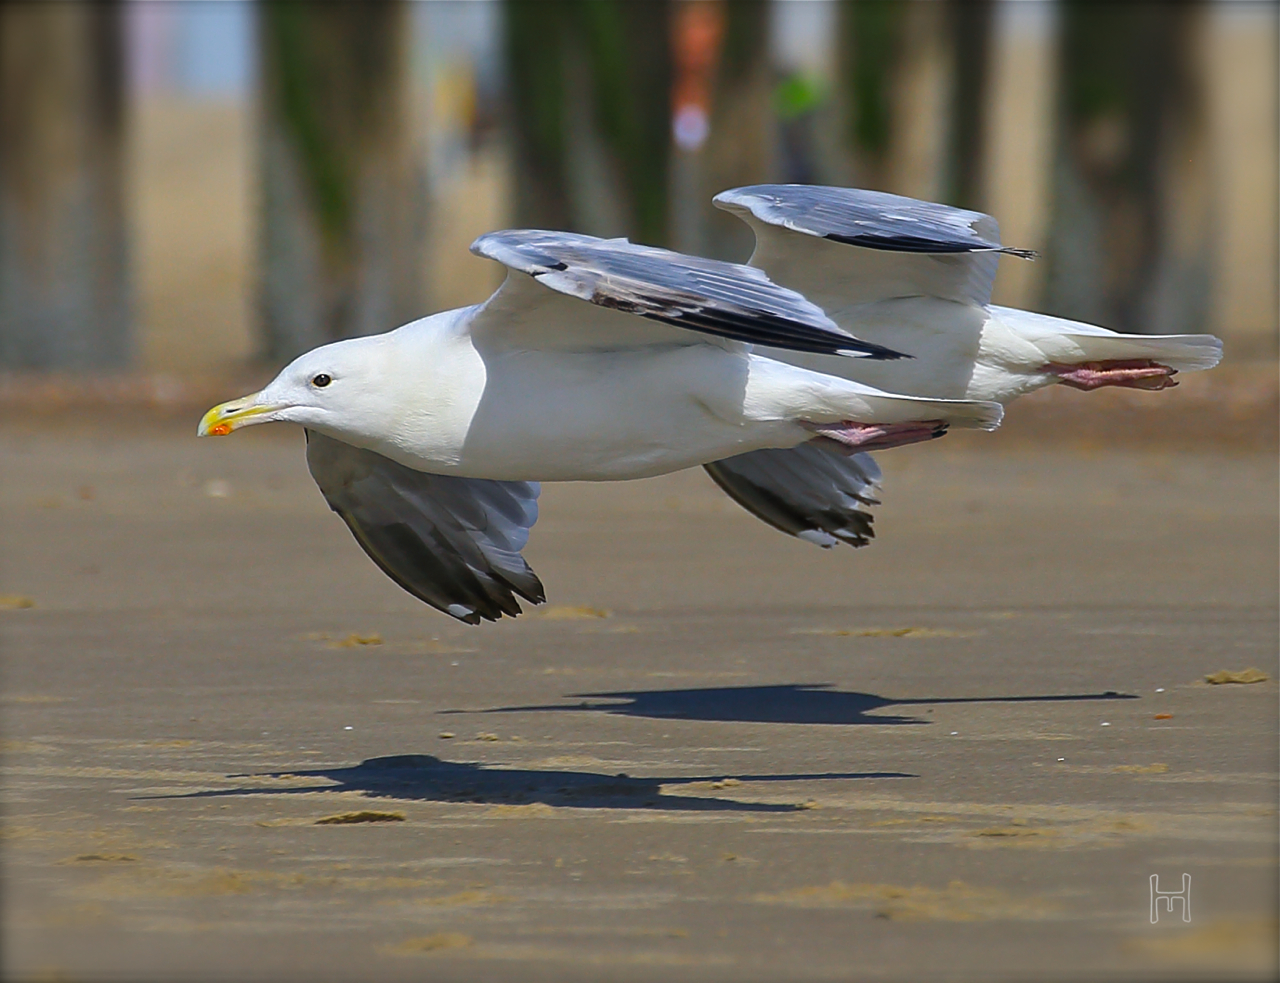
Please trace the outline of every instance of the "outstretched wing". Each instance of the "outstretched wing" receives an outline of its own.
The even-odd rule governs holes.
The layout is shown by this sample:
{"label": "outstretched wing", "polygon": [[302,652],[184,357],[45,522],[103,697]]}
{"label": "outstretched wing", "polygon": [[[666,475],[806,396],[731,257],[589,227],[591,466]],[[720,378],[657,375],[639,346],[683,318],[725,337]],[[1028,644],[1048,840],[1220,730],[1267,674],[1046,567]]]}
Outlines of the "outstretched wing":
{"label": "outstretched wing", "polygon": [[474,338],[524,348],[556,350],[587,350],[662,344],[691,344],[706,341],[708,336],[796,351],[886,359],[903,357],[889,348],[861,341],[836,326],[819,308],[797,292],[775,284],[762,270],[630,243],[624,239],[605,240],[573,233],[530,230],[510,230],[483,235],[472,244],[472,252],[501,262],[511,269],[505,282],[473,318],[469,327]]}
{"label": "outstretched wing", "polygon": [[986,214],[880,192],[842,188],[801,185],[760,185],[723,191],[713,199],[715,206],[741,216],[755,231],[758,246],[749,263],[766,271],[773,280],[802,293],[830,313],[845,306],[922,295],[981,307],[989,302],[999,254],[1033,258],[1034,252],[1001,246],[997,220]]}
{"label": "outstretched wing", "polygon": [[426,603],[468,624],[521,614],[517,596],[535,604],[546,600],[542,584],[520,554],[537,516],[538,483],[473,479],[418,472],[376,453],[307,430],[307,465],[331,508],[342,517],[365,552],[397,584]]}
{"label": "outstretched wing", "polygon": [[841,541],[855,547],[865,545],[874,537],[870,507],[876,505],[881,471],[869,454],[858,453],[851,456],[819,439],[788,449],[763,449],[704,465],[708,473],[733,500],[766,523],[786,533],[829,549]]}

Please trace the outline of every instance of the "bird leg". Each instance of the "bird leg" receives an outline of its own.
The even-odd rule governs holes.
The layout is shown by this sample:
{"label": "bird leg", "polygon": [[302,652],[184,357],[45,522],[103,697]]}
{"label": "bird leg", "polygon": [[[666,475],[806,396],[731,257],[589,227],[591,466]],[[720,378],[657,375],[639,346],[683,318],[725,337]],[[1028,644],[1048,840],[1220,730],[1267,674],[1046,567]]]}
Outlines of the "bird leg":
{"label": "bird leg", "polygon": [[1049,363],[1040,370],[1057,376],[1062,384],[1085,391],[1111,386],[1149,390],[1154,391],[1172,387],[1178,384],[1172,377],[1177,374],[1175,369],[1148,359],[1129,359],[1086,362],[1072,365],[1056,363]]}
{"label": "bird leg", "polygon": [[808,421],[799,421],[801,426],[817,435],[839,445],[850,453],[885,449],[928,440],[943,436],[949,427],[944,421],[934,420],[878,424],[853,421],[841,421],[834,423],[816,423]]}

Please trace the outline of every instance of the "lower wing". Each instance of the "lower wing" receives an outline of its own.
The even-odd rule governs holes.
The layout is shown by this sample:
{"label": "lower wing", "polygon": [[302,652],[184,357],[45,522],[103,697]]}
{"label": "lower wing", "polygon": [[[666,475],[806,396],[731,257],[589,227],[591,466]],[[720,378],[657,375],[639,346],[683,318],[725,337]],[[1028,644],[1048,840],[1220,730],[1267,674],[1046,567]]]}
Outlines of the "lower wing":
{"label": "lower wing", "polygon": [[874,536],[870,507],[880,503],[875,496],[879,489],[880,469],[868,453],[849,455],[841,448],[828,446],[820,439],[788,449],[768,449],[751,452],[705,465],[707,472],[735,502],[776,529],[829,549],[841,541],[855,547],[867,544]]}
{"label": "lower wing", "polygon": [[430,605],[470,625],[522,613],[517,597],[536,604],[545,600],[543,585],[520,554],[537,517],[537,483],[463,478],[416,471],[369,450],[357,448],[314,431],[307,430],[307,464],[330,507],[342,517],[365,552],[399,586]]}

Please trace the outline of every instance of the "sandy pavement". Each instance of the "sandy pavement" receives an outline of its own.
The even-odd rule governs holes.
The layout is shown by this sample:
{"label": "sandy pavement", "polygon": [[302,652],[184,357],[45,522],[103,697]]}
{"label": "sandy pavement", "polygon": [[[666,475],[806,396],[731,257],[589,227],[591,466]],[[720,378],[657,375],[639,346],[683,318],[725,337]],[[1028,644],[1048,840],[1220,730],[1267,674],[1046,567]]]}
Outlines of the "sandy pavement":
{"label": "sandy pavement", "polygon": [[[6,979],[485,980],[1273,978],[1277,962],[1277,479],[1272,453],[1118,449],[1088,452],[966,435],[881,455],[887,478],[873,546],[825,552],[782,536],[741,512],[698,471],[633,484],[547,486],[528,557],[547,585],[552,606],[513,622],[470,629],[416,603],[372,567],[305,474],[300,433],[266,427],[222,441],[195,441],[194,421],[116,426],[107,414],[0,429],[4,736],[3,971]],[[1169,891],[1191,874],[1191,923],[1167,912],[1150,924],[1150,875]],[[1263,683],[1206,685],[1205,674],[1254,666],[1271,676]]]}

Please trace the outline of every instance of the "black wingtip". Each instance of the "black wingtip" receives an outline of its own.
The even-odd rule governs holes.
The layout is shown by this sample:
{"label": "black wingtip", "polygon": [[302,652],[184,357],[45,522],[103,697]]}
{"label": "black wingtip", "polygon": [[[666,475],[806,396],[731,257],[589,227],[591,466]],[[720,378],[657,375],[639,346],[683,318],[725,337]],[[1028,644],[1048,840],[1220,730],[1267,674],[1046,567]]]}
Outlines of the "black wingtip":
{"label": "black wingtip", "polygon": [[981,252],[994,252],[1034,261],[1040,256],[1036,250],[1007,247],[981,239],[959,242],[947,242],[907,235],[880,236],[864,233],[846,234],[826,233],[822,238],[842,244],[887,251],[941,255]]}

